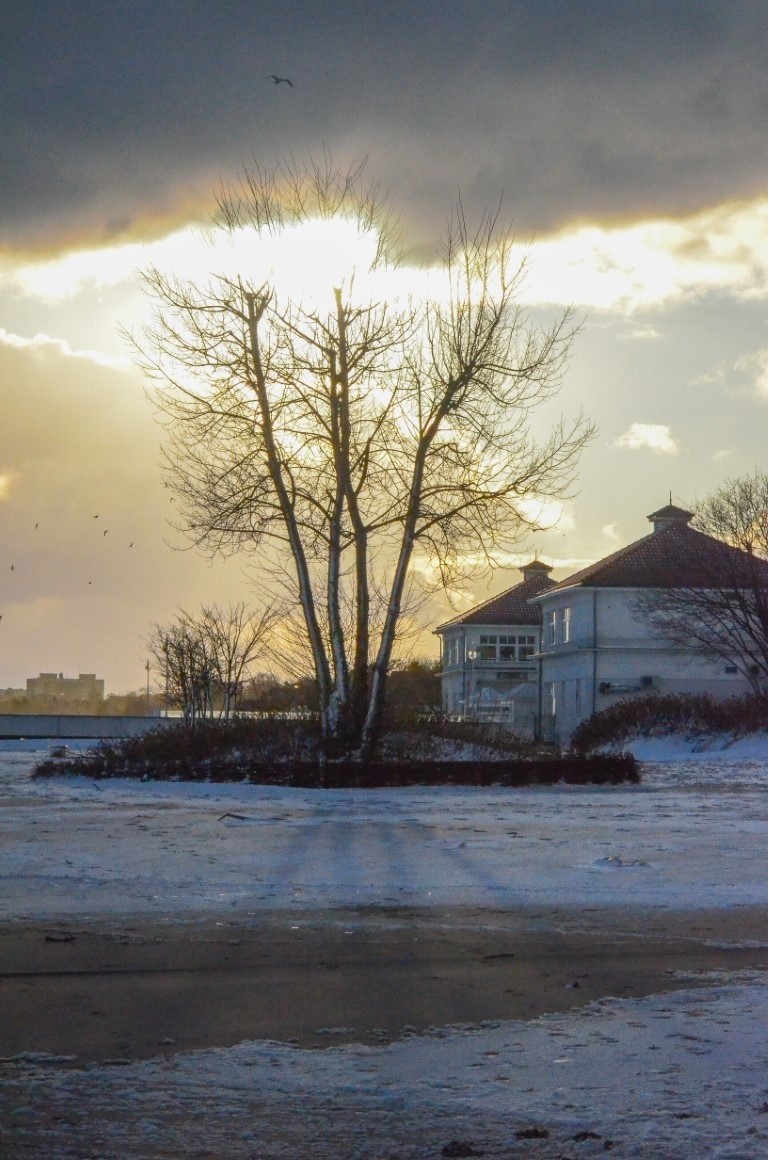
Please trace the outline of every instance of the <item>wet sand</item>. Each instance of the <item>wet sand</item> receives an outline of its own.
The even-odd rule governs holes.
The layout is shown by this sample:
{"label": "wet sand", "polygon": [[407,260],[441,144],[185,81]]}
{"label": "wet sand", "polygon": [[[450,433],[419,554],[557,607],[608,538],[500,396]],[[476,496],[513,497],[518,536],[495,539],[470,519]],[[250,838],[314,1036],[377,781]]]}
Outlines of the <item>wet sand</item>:
{"label": "wet sand", "polygon": [[768,912],[756,908],[684,913],[607,910],[473,911],[439,912],[371,907],[347,912],[278,913],[245,921],[207,917],[192,921],[49,924],[17,923],[0,926],[0,1057],[35,1051],[77,1057],[72,1063],[145,1058],[199,1048],[229,1046],[247,1039],[273,1039],[316,1048],[347,1042],[381,1043],[431,1027],[537,1017],[545,1013],[564,1011],[607,996],[636,997],[691,985],[677,973],[768,967]]}

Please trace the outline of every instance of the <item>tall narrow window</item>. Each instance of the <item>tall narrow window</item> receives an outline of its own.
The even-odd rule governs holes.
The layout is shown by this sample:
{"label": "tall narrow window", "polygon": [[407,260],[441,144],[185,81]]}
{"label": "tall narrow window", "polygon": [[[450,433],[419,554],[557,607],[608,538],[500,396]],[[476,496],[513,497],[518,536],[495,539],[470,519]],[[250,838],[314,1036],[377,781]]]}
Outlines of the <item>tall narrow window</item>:
{"label": "tall narrow window", "polygon": [[483,660],[497,660],[497,649],[498,637],[494,633],[493,635],[480,635],[479,658]]}
{"label": "tall narrow window", "polygon": [[454,638],[446,640],[444,648],[445,666],[457,666],[460,662],[460,638],[454,636]]}
{"label": "tall narrow window", "polygon": [[557,614],[555,609],[546,613],[546,643],[549,645],[556,645],[557,618]]}
{"label": "tall narrow window", "polygon": [[572,625],[571,616],[572,610],[570,606],[567,606],[562,609],[562,639],[564,643],[570,642],[572,638]]}

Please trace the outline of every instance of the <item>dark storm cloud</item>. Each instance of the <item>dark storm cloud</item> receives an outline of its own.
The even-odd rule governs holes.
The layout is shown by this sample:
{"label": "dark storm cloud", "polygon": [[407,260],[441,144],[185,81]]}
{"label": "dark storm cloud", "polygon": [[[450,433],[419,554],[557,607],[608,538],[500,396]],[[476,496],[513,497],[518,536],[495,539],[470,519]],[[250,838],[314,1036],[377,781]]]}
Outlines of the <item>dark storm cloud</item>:
{"label": "dark storm cloud", "polygon": [[[253,156],[268,166],[281,156],[329,147],[341,162],[369,155],[371,171],[392,191],[407,226],[417,232],[442,216],[460,190],[469,202],[495,201],[502,188],[522,230],[544,229],[565,219],[650,212],[677,212],[766,188],[768,88],[764,75],[768,6],[760,0],[718,1],[517,0],[397,0],[378,4],[248,0],[134,0],[104,4],[102,0],[38,0],[0,13],[0,245],[50,244],[80,233],[111,236],[205,199],[221,175],[231,175]],[[269,81],[272,72],[292,78],[294,89]]]}

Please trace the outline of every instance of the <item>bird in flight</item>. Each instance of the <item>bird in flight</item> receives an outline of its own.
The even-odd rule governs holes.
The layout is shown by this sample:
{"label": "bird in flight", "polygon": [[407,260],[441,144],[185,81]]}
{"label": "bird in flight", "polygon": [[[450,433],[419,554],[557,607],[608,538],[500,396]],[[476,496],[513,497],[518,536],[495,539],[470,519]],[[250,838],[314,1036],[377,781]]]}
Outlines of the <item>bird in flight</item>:
{"label": "bird in flight", "polygon": [[270,74],[269,79],[272,79],[274,84],[277,85],[284,83],[292,87],[293,87],[292,81],[285,77],[280,77],[274,74]]}

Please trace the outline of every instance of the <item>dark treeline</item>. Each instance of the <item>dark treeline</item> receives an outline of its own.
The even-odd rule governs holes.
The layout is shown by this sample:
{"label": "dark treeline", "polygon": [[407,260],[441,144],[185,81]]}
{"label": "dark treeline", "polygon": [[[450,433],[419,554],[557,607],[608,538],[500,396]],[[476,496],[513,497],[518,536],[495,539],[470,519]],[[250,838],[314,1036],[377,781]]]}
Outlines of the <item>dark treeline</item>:
{"label": "dark treeline", "polygon": [[[388,711],[398,713],[402,710],[438,711],[441,701],[439,661],[417,659],[395,665],[389,675],[386,706]],[[243,711],[270,712],[282,712],[298,710],[318,711],[319,703],[316,682],[310,677],[294,681],[282,681],[269,674],[259,674],[246,684],[238,708]]]}
{"label": "dark treeline", "polygon": [[[167,710],[174,711],[182,708],[162,692],[141,690],[122,694],[111,694],[102,699],[76,701],[58,697],[32,696],[24,693],[14,696],[0,695],[0,714],[37,714],[54,715],[65,714],[111,716],[158,716]],[[317,685],[312,677],[295,680],[285,680],[268,673],[262,673],[245,682],[237,704],[237,711],[265,713],[317,712],[318,708]],[[387,698],[387,710],[397,716],[402,710],[436,712],[440,704],[440,666],[438,661],[419,659],[397,665],[391,672]]]}
{"label": "dark treeline", "polygon": [[151,693],[148,698],[146,691],[138,691],[122,694],[110,694],[102,699],[76,700],[58,696],[29,695],[24,693],[14,695],[0,694],[0,714],[77,715],[100,716],[132,716],[159,715],[164,706],[164,701],[161,696]]}

